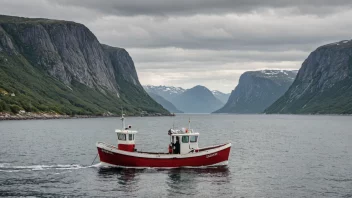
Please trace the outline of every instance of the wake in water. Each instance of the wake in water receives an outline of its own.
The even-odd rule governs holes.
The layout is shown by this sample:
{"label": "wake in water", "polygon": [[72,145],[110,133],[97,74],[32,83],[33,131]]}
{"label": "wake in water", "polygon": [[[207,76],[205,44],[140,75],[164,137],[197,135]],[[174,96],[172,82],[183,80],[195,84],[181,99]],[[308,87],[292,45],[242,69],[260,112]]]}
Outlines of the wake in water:
{"label": "wake in water", "polygon": [[132,167],[125,167],[109,166],[103,163],[98,163],[93,165],[87,166],[77,164],[61,165],[63,164],[49,165],[26,165],[28,166],[23,165],[19,166],[13,165],[9,163],[0,163],[0,172],[14,172],[31,171],[35,171],[56,170],[73,170],[89,168],[111,169],[139,169],[143,170],[148,169],[160,170],[181,169],[222,169],[225,167],[192,167],[172,168],[160,168],[144,167],[140,168]]}
{"label": "wake in water", "polygon": [[93,167],[98,167],[99,164],[90,166],[84,166],[77,164],[64,165],[60,164],[54,165],[37,165],[19,166],[14,166],[8,163],[0,163],[0,172],[11,172],[30,171],[34,171],[53,170],[71,170],[88,168]]}

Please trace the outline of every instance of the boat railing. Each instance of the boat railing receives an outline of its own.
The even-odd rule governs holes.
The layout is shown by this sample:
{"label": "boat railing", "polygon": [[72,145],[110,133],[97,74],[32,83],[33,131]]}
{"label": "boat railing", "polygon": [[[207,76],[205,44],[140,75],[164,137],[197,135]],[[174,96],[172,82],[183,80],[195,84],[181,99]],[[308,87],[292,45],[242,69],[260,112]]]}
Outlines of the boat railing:
{"label": "boat railing", "polygon": [[213,146],[202,148],[200,148],[198,152],[200,152],[213,149],[224,146],[230,143],[225,143],[227,144],[224,144]]}
{"label": "boat railing", "polygon": [[96,144],[101,144],[106,146],[107,147],[115,149],[119,149],[117,147],[110,144],[108,144],[103,142],[99,142]]}

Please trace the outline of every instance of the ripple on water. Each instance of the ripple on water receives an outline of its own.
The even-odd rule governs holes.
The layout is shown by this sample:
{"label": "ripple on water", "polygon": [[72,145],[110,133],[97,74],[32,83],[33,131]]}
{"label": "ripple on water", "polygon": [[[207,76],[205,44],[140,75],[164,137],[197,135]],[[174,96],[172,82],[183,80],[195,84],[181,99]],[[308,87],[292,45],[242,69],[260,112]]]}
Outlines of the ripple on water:
{"label": "ripple on water", "polygon": [[97,164],[89,166],[97,153],[95,142],[102,141],[116,145],[116,135],[113,130],[119,126],[119,121],[115,118],[62,120],[2,121],[0,125],[0,196],[71,197],[197,197],[351,197],[352,175],[352,153],[351,136],[352,126],[351,117],[343,116],[303,116],[271,115],[178,115],[173,117],[128,118],[127,122],[140,132],[136,138],[138,150],[157,152],[167,150],[168,140],[167,131],[174,122],[176,126],[186,126],[191,116],[192,127],[201,134],[199,139],[201,147],[228,142],[233,142],[227,169],[200,168],[174,169],[128,169],[104,168]]}

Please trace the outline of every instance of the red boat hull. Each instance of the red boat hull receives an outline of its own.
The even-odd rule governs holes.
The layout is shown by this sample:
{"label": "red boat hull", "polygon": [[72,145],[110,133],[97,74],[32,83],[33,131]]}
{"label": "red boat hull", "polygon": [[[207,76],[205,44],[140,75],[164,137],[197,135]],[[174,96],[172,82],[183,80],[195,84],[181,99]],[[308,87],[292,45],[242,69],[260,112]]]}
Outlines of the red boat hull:
{"label": "red boat hull", "polygon": [[113,146],[102,143],[98,143],[97,145],[100,161],[106,164],[114,166],[125,167],[149,167],[166,168],[189,167],[197,167],[208,166],[225,165],[227,164],[231,147],[231,144],[226,144],[208,148],[209,149],[200,149],[200,152],[196,153],[192,153],[183,155],[178,154],[159,154],[153,153],[131,152],[122,151]]}

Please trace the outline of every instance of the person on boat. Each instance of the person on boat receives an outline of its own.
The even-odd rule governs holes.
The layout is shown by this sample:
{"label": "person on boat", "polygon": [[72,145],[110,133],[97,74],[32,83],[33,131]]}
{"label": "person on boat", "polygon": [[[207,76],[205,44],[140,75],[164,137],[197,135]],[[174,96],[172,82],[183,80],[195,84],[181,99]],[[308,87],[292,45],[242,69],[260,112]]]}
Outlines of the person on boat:
{"label": "person on boat", "polygon": [[179,137],[176,137],[175,150],[175,154],[180,154],[180,146]]}
{"label": "person on boat", "polygon": [[175,154],[175,149],[174,136],[172,136],[172,139],[170,144],[169,145],[169,153],[171,154]]}

